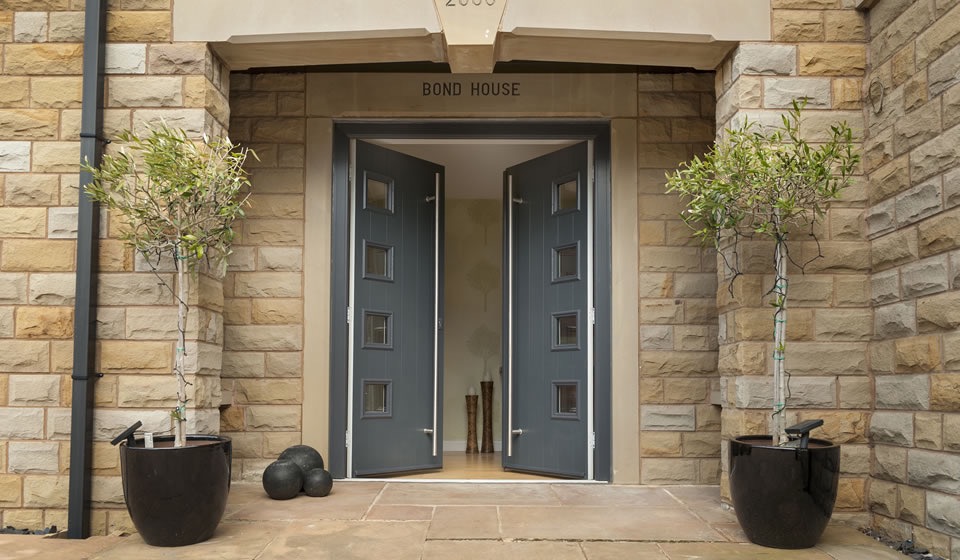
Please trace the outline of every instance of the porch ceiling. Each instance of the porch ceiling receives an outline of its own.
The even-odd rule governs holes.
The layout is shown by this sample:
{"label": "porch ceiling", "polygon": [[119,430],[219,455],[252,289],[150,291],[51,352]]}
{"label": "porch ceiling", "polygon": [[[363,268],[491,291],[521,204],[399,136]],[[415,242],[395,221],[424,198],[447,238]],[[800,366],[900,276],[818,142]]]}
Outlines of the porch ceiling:
{"label": "porch ceiling", "polygon": [[740,41],[767,40],[770,35],[770,0],[606,0],[600,10],[594,2],[583,0],[374,0],[349,3],[338,0],[284,0],[282,10],[274,0],[174,0],[174,38],[178,41],[210,41],[232,69],[424,61],[447,63],[454,73],[491,73],[496,63],[516,60],[683,67],[710,70]]}

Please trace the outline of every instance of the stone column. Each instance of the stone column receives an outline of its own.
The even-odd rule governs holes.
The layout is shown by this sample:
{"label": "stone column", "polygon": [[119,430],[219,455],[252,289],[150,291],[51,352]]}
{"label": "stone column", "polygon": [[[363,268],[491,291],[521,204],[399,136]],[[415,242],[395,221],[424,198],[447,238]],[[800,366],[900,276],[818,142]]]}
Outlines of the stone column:
{"label": "stone column", "polygon": [[[871,262],[863,215],[868,191],[860,178],[833,204],[824,223],[816,230],[820,245],[801,235],[794,236],[790,249],[794,263],[807,263],[804,274],[795,266],[791,267],[786,357],[790,377],[789,422],[824,417],[825,427],[814,435],[843,444],[842,475],[836,509],[838,518],[864,510],[870,451],[867,443],[871,384],[867,347],[873,333],[868,276]],[[803,126],[810,141],[825,138],[830,122],[847,121],[859,141],[865,136],[860,92],[866,65],[865,27],[862,14],[837,2],[774,2],[772,41],[741,44],[717,70],[717,136],[747,120],[774,125],[796,97],[808,100]],[[767,300],[772,276],[772,242],[757,240],[744,243],[740,254],[745,274],[728,290],[729,277],[718,262],[718,293],[723,450],[722,496],[729,498],[726,440],[738,434],[769,433],[773,316]],[[821,249],[823,257],[812,260]]]}

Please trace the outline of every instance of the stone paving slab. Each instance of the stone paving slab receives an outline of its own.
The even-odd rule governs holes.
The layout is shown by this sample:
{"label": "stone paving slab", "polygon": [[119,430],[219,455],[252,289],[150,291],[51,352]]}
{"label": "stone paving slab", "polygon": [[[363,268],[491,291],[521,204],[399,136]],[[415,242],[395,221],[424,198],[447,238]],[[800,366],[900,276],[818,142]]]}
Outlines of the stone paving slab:
{"label": "stone paving slab", "polygon": [[440,560],[444,559],[485,560],[611,560],[625,558],[660,560],[905,560],[903,556],[852,528],[837,524],[830,525],[816,548],[794,551],[771,549],[748,543],[731,512],[720,507],[718,487],[639,487],[575,484],[453,484],[337,481],[332,494],[324,499],[303,496],[283,501],[269,500],[258,483],[235,484],[231,492],[228,513],[211,540],[187,547],[161,548],[147,546],[138,535],[101,537],[81,540],[0,534],[0,560],[300,560]]}

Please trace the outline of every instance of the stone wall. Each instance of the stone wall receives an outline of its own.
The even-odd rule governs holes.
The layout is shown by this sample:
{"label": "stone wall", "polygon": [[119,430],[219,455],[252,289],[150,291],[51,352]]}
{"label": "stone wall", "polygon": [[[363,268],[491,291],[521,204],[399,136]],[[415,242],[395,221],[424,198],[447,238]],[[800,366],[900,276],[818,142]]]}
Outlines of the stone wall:
{"label": "stone wall", "polygon": [[221,417],[221,430],[234,439],[234,478],[259,482],[262,470],[288,446],[300,443],[302,425],[303,273],[305,154],[305,74],[234,74],[231,79],[232,139],[253,148],[260,159],[251,163],[253,189],[251,205],[234,249],[224,287],[225,303],[224,390],[233,395]]}
{"label": "stone wall", "polygon": [[[831,208],[818,233],[823,256],[807,264],[804,274],[794,265],[789,272],[788,317],[786,356],[790,392],[788,422],[823,417],[825,426],[814,434],[842,444],[841,477],[835,517],[842,518],[863,510],[871,457],[867,431],[872,405],[872,388],[867,347],[874,334],[868,276],[871,262],[864,217],[867,193],[864,181],[858,179]],[[867,62],[864,16],[839,0],[774,0],[772,42],[741,44],[721,66],[716,77],[718,134],[747,120],[774,125],[796,97],[808,99],[803,126],[806,137],[815,142],[829,133],[828,124],[846,120],[859,140],[864,134],[860,91]],[[722,266],[717,301],[720,314],[720,368],[723,409],[723,440],[742,434],[768,433],[772,392],[773,316],[767,295],[772,284],[773,243],[752,240],[743,245],[741,254],[745,274],[736,280],[732,295]],[[818,245],[803,234],[794,235],[790,250],[794,261],[804,263],[818,254]],[[725,443],[721,494],[729,497]]]}
{"label": "stone wall", "polygon": [[665,174],[680,163],[706,151],[714,136],[714,114],[713,73],[640,75],[638,79],[639,118],[637,122],[639,271],[640,437],[640,481],[644,484],[716,484],[719,476],[720,409],[710,402],[717,380],[717,332],[715,252],[701,248],[680,216],[684,205],[677,195],[665,193]]}
{"label": "stone wall", "polygon": [[[10,0],[0,6],[0,46],[4,56],[0,76],[0,370],[0,523],[18,527],[67,526],[67,508],[77,215],[82,43],[84,20],[82,0]],[[161,408],[172,402],[175,311],[171,294],[161,289],[147,267],[115,238],[119,224],[107,218],[103,223],[99,268],[101,309],[97,313],[99,369],[105,376],[95,383],[93,529],[96,534],[129,527],[119,480],[118,452],[106,441],[139,418],[156,431],[169,429],[169,416]],[[118,131],[162,118],[193,133],[221,134],[230,116],[226,97],[229,75],[204,44],[170,43],[170,0],[111,1],[108,28],[105,135],[112,138]],[[194,409],[189,416],[192,430],[216,431],[219,394],[220,282],[203,279],[192,292],[196,311],[192,316],[188,363],[195,384]],[[173,275],[164,270],[162,277],[171,282]]]}
{"label": "stone wall", "polygon": [[871,185],[865,226],[872,243],[871,301],[875,307],[874,339],[870,346],[870,361],[876,384],[875,409],[868,433],[874,445],[869,501],[874,523],[884,532],[901,539],[910,538],[945,557],[960,558],[960,330],[960,151],[960,4],[954,1],[912,1],[879,0],[869,10],[870,32],[868,48],[871,66],[864,89],[867,127],[864,166]]}

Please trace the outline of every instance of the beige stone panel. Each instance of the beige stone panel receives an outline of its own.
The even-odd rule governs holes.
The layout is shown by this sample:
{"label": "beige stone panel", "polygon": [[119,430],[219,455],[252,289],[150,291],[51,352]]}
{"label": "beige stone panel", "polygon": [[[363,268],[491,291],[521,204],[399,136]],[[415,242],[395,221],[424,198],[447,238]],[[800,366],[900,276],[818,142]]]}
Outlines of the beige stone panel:
{"label": "beige stone panel", "polygon": [[5,177],[5,186],[3,190],[3,206],[52,206],[58,204],[60,185],[59,176],[55,174],[10,174]]}
{"label": "beige stone panel", "polygon": [[[23,107],[27,106],[30,92],[30,79],[26,77],[5,76],[4,80],[0,81],[0,107]],[[0,18],[2,18],[2,12],[0,12]]]}
{"label": "beige stone panel", "polygon": [[9,44],[5,46],[5,63],[4,68],[6,73],[16,75],[35,75],[42,76],[65,75],[80,75],[82,70],[82,46],[78,44],[65,44],[43,43],[41,44]]}
{"label": "beige stone panel", "polygon": [[246,211],[247,218],[272,218],[303,219],[303,196],[297,195],[272,195],[255,193],[249,198],[250,206]]}
{"label": "beige stone panel", "polygon": [[68,477],[64,476],[50,476],[36,475],[23,477],[23,503],[24,507],[44,508],[61,507],[67,502],[67,498],[69,486]]}
{"label": "beige stone panel", "polygon": [[106,340],[100,342],[100,368],[104,373],[119,372],[164,373],[172,371],[172,343],[165,342],[131,341],[120,341]]}
{"label": "beige stone panel", "polygon": [[836,443],[868,443],[867,434],[869,413],[865,412],[843,411],[799,411],[798,416],[798,422],[816,418],[823,418],[825,422],[818,437],[830,440]]}
{"label": "beige stone panel", "polygon": [[710,389],[710,379],[663,379],[663,402],[670,404],[679,404],[702,403],[708,400]]}
{"label": "beige stone panel", "polygon": [[235,384],[235,397],[239,404],[296,404],[302,402],[302,382],[298,379],[239,379]]}
{"label": "beige stone panel", "polygon": [[55,338],[64,339],[73,337],[73,309],[68,307],[40,307],[28,306],[18,308],[16,314],[16,337],[21,339],[28,338]]}
{"label": "beige stone panel", "polygon": [[664,397],[664,380],[653,378],[641,378],[639,384],[639,390],[640,402],[644,404],[655,403],[663,403]]}
{"label": "beige stone panel", "polygon": [[764,375],[768,373],[766,358],[767,354],[766,345],[762,343],[739,343],[720,346],[718,358],[718,371],[725,375]]}
{"label": "beige stone panel", "polygon": [[60,376],[51,374],[29,375],[9,375],[8,402],[11,406],[60,406]]}
{"label": "beige stone panel", "polygon": [[4,140],[55,140],[57,136],[59,114],[56,110],[46,109],[0,109],[0,137]]}
{"label": "beige stone panel", "polygon": [[108,90],[107,101],[109,106],[114,107],[179,107],[183,105],[183,79],[179,77],[141,76],[134,77],[122,76],[110,76],[107,82]]}
{"label": "beige stone panel", "polygon": [[230,298],[225,300],[225,305],[223,315],[224,325],[235,325],[250,324],[252,321],[252,301],[248,299]]}
{"label": "beige stone panel", "polygon": [[682,300],[660,300],[642,299],[639,304],[639,317],[641,324],[675,324],[683,322],[683,304]]}
{"label": "beige stone panel", "polygon": [[250,178],[253,186],[251,190],[258,195],[267,194],[296,194],[304,192],[304,173],[302,169],[292,168],[279,168],[277,169],[257,169],[252,172]]}
{"label": "beige stone panel", "polygon": [[281,93],[278,97],[278,116],[301,116],[305,114],[306,97],[304,93]]}
{"label": "beige stone panel", "polygon": [[960,9],[954,8],[942,16],[919,35],[916,40],[917,62],[919,66],[924,67],[948,51],[955,45],[960,43]]}
{"label": "beige stone panel", "polygon": [[28,240],[21,239],[4,241],[0,255],[0,269],[7,271],[61,272],[73,270],[76,262],[76,242],[71,240]]}
{"label": "beige stone panel", "polygon": [[866,47],[859,44],[814,44],[801,44],[798,49],[799,66],[798,70],[800,75],[851,76],[863,75],[866,68]]}
{"label": "beige stone panel", "polygon": [[252,321],[256,324],[294,324],[301,323],[303,319],[303,302],[299,299],[284,299],[268,298],[266,299],[254,299],[252,307]]}
{"label": "beige stone panel", "polygon": [[703,432],[682,433],[683,447],[683,457],[716,457],[720,456],[721,444],[721,435],[719,431],[712,432],[707,431]]}
{"label": "beige stone panel", "polygon": [[49,343],[45,341],[5,340],[0,340],[0,371],[9,372],[47,372],[49,365]]}
{"label": "beige stone panel", "polygon": [[872,271],[876,272],[919,259],[919,245],[917,232],[916,228],[906,228],[873,240],[871,248]]}
{"label": "beige stone panel", "polygon": [[80,153],[79,142],[33,142],[33,171],[43,173],[66,173],[75,171],[80,160]]}
{"label": "beige stone panel", "polygon": [[890,62],[890,71],[894,86],[897,86],[907,81],[916,71],[914,43],[909,43],[894,54]]}
{"label": "beige stone panel", "polygon": [[787,369],[795,374],[824,375],[864,375],[867,371],[866,344],[857,342],[793,342],[786,353]]}
{"label": "beige stone panel", "polygon": [[858,78],[834,78],[831,85],[832,89],[833,108],[841,110],[856,110],[862,107],[863,99],[861,91],[862,87],[862,79]]}
{"label": "beige stone panel", "polygon": [[788,312],[788,321],[786,325],[786,336],[788,341],[813,341],[815,338],[815,312],[810,309],[793,309]]}
{"label": "beige stone panel", "polygon": [[243,243],[254,245],[303,245],[303,222],[298,220],[251,219],[244,222]]}
{"label": "beige stone panel", "polygon": [[841,408],[848,409],[869,408],[872,406],[874,397],[873,392],[873,385],[868,377],[842,377],[838,379],[839,387],[839,403]]}
{"label": "beige stone panel", "polygon": [[960,292],[952,291],[921,299],[917,301],[917,321],[920,332],[933,332],[947,330],[953,330],[960,326]]}
{"label": "beige stone panel", "polygon": [[172,375],[120,375],[117,380],[118,407],[157,408],[168,408],[176,405],[176,378]]}
{"label": "beige stone panel", "polygon": [[[635,117],[638,113],[635,74],[512,74],[507,77],[478,74],[435,75],[434,74],[308,74],[307,79],[307,97],[306,112],[308,116],[425,116],[577,116]],[[504,84],[511,95],[473,95],[472,90],[474,83],[478,88]],[[460,95],[424,95],[425,84],[432,89],[433,83],[447,84],[448,91],[460,90]]]}
{"label": "beige stone panel", "polygon": [[641,431],[640,436],[640,451],[641,457],[678,457],[682,455],[681,434],[677,432]]}
{"label": "beige stone panel", "polygon": [[[165,305],[174,303],[169,290],[163,286],[158,284],[158,279],[151,274],[135,273],[108,273],[98,275],[98,296],[100,301],[109,301],[114,305]],[[168,286],[173,285],[173,276],[169,274],[161,274],[161,278]]]}
{"label": "beige stone panel", "polygon": [[0,208],[0,237],[44,237],[46,232],[46,209],[42,208]]}
{"label": "beige stone panel", "polygon": [[234,275],[234,296],[239,297],[270,298],[296,298],[302,296],[302,274],[294,272],[241,272]]}
{"label": "beige stone panel", "polygon": [[942,213],[920,223],[918,227],[919,255],[923,257],[940,253],[960,246],[957,234],[960,229],[960,208]]}
{"label": "beige stone panel", "polygon": [[842,306],[868,306],[871,296],[869,279],[860,275],[855,275],[845,276],[837,276],[835,284],[836,304]]}
{"label": "beige stone panel", "polygon": [[303,268],[303,257],[304,249],[297,247],[262,247],[257,250],[257,259],[258,263],[257,268],[260,270],[300,272]]}
{"label": "beige stone panel", "polygon": [[225,350],[248,351],[290,351],[302,349],[302,329],[299,325],[287,326],[272,326],[252,325],[248,326],[225,326],[225,341],[224,346]]}
{"label": "beige stone panel", "polygon": [[[931,376],[931,390],[930,406],[932,410],[954,412],[960,410],[960,375],[954,374],[935,374]],[[946,432],[947,427],[946,422],[944,427]]]}
{"label": "beige stone panel", "polygon": [[870,340],[873,334],[873,312],[868,309],[822,309],[816,311],[815,335],[817,340],[846,341],[865,341]]}
{"label": "beige stone panel", "polygon": [[266,355],[266,368],[265,375],[268,377],[301,377],[303,368],[301,353],[295,352],[271,352]]}
{"label": "beige stone panel", "polygon": [[734,333],[734,340],[753,340],[768,341],[773,339],[773,316],[770,310],[766,308],[742,308],[733,312],[735,332]]}
{"label": "beige stone panel", "polygon": [[0,474],[0,506],[7,507],[19,507],[22,502],[22,476],[11,474]]}
{"label": "beige stone panel", "polygon": [[99,244],[98,258],[99,270],[103,272],[128,272],[133,270],[134,261],[133,250],[126,245],[125,242],[114,240],[101,240]]}
{"label": "beige stone panel", "polygon": [[943,448],[943,415],[935,413],[931,413],[919,412],[914,415],[914,437],[915,445],[920,448],[937,450]]}
{"label": "beige stone panel", "polygon": [[718,346],[717,337],[717,328],[710,326],[679,325],[674,328],[674,338],[676,349],[684,351],[716,351]]}
{"label": "beige stone panel", "polygon": [[285,449],[291,446],[300,444],[301,438],[298,432],[268,432],[262,434],[263,440],[263,458],[269,458],[278,457]]}
{"label": "beige stone panel", "polygon": [[860,511],[864,508],[865,502],[865,480],[860,478],[851,478],[841,477],[838,482],[838,488],[835,506],[839,511],[847,510]]}
{"label": "beige stone panel", "polygon": [[178,42],[165,44],[161,43],[150,45],[148,53],[148,72],[155,75],[164,74],[190,74],[201,75],[205,74],[208,55],[207,43]]}
{"label": "beige stone panel", "polygon": [[643,351],[641,355],[641,374],[646,376],[681,377],[689,377],[714,375],[717,370],[717,360],[716,353],[710,352],[679,352]]}
{"label": "beige stone panel", "polygon": [[641,460],[641,484],[661,484],[665,485],[688,484],[697,484],[699,480],[699,461],[692,459],[648,458]]}
{"label": "beige stone panel", "polygon": [[303,143],[305,138],[305,122],[303,119],[291,118],[261,118],[253,121],[251,125],[250,140],[257,142],[292,143]]}
{"label": "beige stone panel", "polygon": [[775,41],[788,43],[792,42],[815,41],[822,41],[824,37],[824,13],[819,11],[803,10],[775,10],[773,14],[773,20],[772,37]]}
{"label": "beige stone panel", "polygon": [[115,42],[166,42],[170,40],[172,22],[171,21],[171,11],[109,11],[107,17],[107,35],[110,41]]}
{"label": "beige stone panel", "polygon": [[301,409],[300,405],[264,405],[262,406],[250,406],[244,407],[244,420],[247,431],[294,431],[300,429],[300,417]]}
{"label": "beige stone panel", "polygon": [[3,513],[3,526],[26,527],[40,527],[42,524],[43,515],[43,510],[39,509],[13,509],[7,510]]}
{"label": "beige stone panel", "polygon": [[863,12],[848,10],[828,10],[824,12],[825,32],[825,40],[833,42],[860,42],[866,40],[865,17]]}
{"label": "beige stone panel", "polygon": [[82,77],[37,77],[31,78],[30,98],[32,107],[52,108],[56,109],[79,108],[82,100]]}

